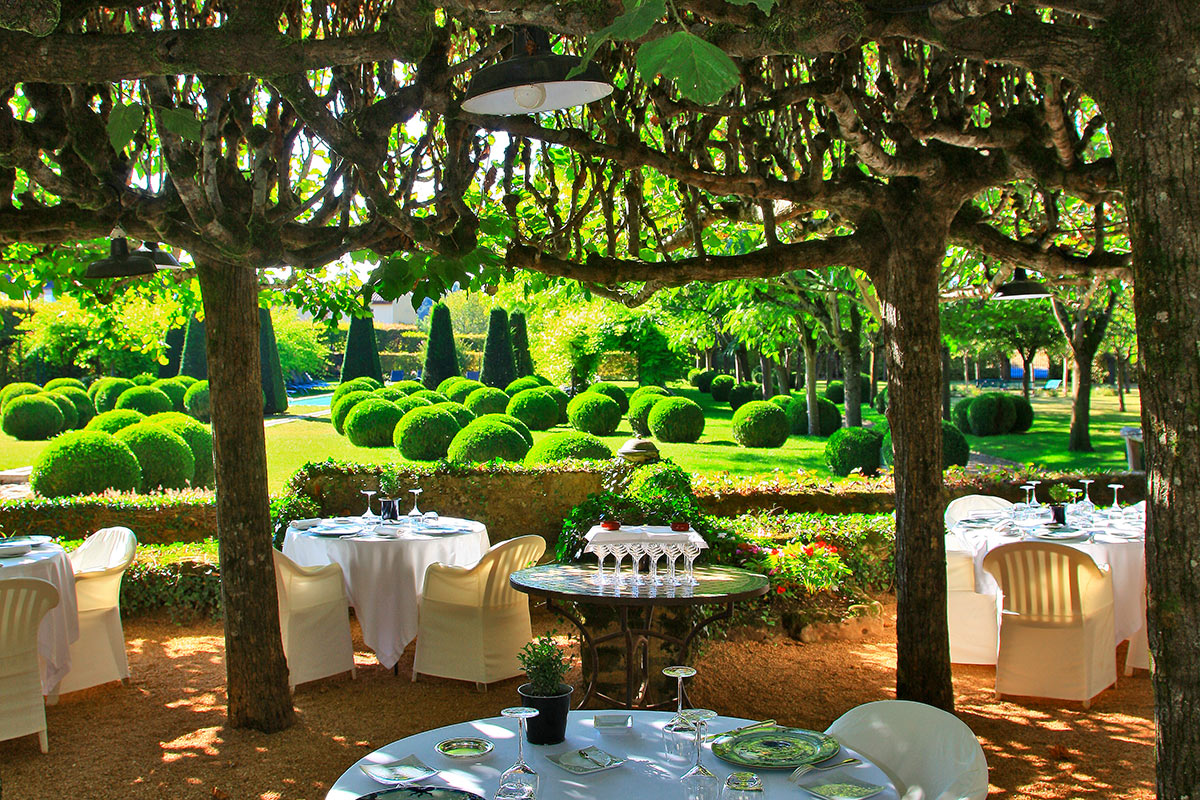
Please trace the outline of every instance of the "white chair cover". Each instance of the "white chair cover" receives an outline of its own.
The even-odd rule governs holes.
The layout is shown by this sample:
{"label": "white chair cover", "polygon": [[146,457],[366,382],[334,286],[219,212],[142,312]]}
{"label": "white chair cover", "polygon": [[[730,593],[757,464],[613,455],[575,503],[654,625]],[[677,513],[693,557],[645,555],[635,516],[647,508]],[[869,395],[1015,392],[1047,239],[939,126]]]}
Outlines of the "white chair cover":
{"label": "white chair cover", "polygon": [[346,594],[342,569],[337,563],[318,567],[302,567],[277,550],[273,550],[283,649],[288,666],[290,687],[346,671],[355,672],[354,654],[349,619],[349,604]]}
{"label": "white chair cover", "polygon": [[79,638],[70,645],[70,670],[56,689],[59,694],[114,681],[127,679],[130,675],[119,608],[119,593],[123,574],[135,557],[137,541],[132,531],[124,527],[112,527],[96,531],[69,555],[75,575],[75,587],[79,625]]}
{"label": "white chair cover", "polygon": [[1152,669],[1148,640],[1148,628],[1144,626],[1130,638],[1126,656],[1124,671],[1126,676],[1131,676],[1134,669],[1143,669],[1148,670]]}
{"label": "white chair cover", "polygon": [[419,621],[413,676],[425,674],[486,684],[522,674],[516,654],[532,637],[528,597],[509,586],[510,574],[537,561],[545,550],[545,540],[532,534],[497,543],[473,567],[456,567],[435,563],[427,567],[419,613]]}
{"label": "white chair cover", "polygon": [[904,800],[984,800],[988,792],[988,768],[982,748],[972,731],[957,717],[935,707],[911,701],[887,700],[864,704],[850,710],[833,722],[826,731],[844,745],[859,752],[881,768],[892,780]]}
{"label": "white chair cover", "polygon": [[1006,499],[994,496],[974,494],[957,498],[949,503],[944,514],[945,525],[947,529],[977,512],[1003,512],[1011,510],[1013,504]]}
{"label": "white chair cover", "polygon": [[948,537],[946,554],[948,583],[947,604],[951,663],[995,665],[997,658],[998,646],[999,612],[997,595],[976,592],[974,555],[968,550],[951,548],[952,539]]}
{"label": "white chair cover", "polygon": [[1022,542],[1000,546],[987,554],[982,567],[996,579],[1003,597],[995,693],[1082,701],[1087,708],[1092,698],[1116,682],[1113,597],[1110,571],[1097,566],[1090,556],[1072,547],[1052,543]]}
{"label": "white chair cover", "polygon": [[0,740],[12,739],[34,733],[38,733],[41,752],[48,753],[48,740],[37,648],[37,639],[40,622],[47,612],[59,603],[59,591],[48,581],[31,578],[0,579]]}

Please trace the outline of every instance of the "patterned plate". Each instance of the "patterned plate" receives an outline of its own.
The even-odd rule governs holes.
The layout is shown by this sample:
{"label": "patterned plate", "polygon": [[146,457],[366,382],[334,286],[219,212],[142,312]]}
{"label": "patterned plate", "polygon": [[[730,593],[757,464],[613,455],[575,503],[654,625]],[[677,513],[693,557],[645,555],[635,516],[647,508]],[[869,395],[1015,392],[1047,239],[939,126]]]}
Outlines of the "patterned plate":
{"label": "patterned plate", "polygon": [[761,768],[793,768],[826,760],[838,752],[840,745],[835,739],[823,733],[801,729],[779,727],[765,730],[760,729],[718,738],[712,745],[713,754],[725,761],[738,765]]}

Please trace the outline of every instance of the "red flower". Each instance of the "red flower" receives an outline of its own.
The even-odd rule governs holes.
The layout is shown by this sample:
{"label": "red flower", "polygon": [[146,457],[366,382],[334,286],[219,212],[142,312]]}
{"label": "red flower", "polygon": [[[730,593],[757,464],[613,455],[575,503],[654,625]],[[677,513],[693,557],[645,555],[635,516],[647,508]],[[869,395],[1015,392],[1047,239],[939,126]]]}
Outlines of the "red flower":
{"label": "red flower", "polygon": [[780,552],[778,548],[772,548],[770,552],[772,556],[777,556],[781,553]]}
{"label": "red flower", "polygon": [[777,594],[781,594],[785,593],[786,589],[783,585],[779,585],[776,589]]}
{"label": "red flower", "polygon": [[807,545],[803,547],[802,553],[807,556],[812,556],[814,553],[814,549],[811,545]]}

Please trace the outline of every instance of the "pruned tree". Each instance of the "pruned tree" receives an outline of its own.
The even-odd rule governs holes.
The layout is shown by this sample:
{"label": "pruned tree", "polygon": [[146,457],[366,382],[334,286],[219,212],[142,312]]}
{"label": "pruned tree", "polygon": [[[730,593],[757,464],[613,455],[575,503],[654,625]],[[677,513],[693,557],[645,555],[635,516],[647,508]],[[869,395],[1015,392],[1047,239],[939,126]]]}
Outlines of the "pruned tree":
{"label": "pruned tree", "polygon": [[1073,375],[1074,391],[1070,429],[1067,449],[1072,451],[1093,452],[1090,437],[1090,402],[1093,366],[1120,296],[1120,288],[1099,280],[1084,291],[1068,299],[1055,297],[1052,302],[1054,314],[1062,334],[1070,349],[1074,363]]}

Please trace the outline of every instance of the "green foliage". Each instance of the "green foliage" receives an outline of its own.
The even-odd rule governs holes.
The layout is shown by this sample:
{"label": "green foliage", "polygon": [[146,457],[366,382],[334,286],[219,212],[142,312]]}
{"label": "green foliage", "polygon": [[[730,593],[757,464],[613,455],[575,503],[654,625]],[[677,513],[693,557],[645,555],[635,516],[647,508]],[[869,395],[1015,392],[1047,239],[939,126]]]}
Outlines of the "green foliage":
{"label": "green foliage", "polygon": [[390,401],[394,401],[400,398],[407,397],[407,394],[394,386],[387,386],[373,391],[372,395],[376,398]]}
{"label": "green foliage", "polygon": [[144,372],[136,375],[131,379],[136,386],[149,386],[156,380],[156,376],[148,372]]}
{"label": "green foliage", "polygon": [[536,377],[530,376],[524,376],[518,378],[507,385],[503,390],[511,397],[524,390],[541,388],[543,385]]}
{"label": "green foliage", "polygon": [[966,397],[958,402],[953,406],[951,415],[954,423],[962,433],[971,433],[971,428],[969,418],[969,411],[975,397]]}
{"label": "green foliage", "polygon": [[789,394],[776,394],[771,397],[768,402],[770,402],[776,405],[780,408],[786,411],[793,399],[793,397]]}
{"label": "green foliage", "polygon": [[445,398],[453,402],[464,403],[467,397],[474,391],[485,386],[482,382],[476,380],[466,379],[462,379],[452,384],[448,392],[443,392]]}
{"label": "green foliage", "polygon": [[213,439],[210,427],[196,420],[184,413],[168,412],[155,415],[146,419],[147,423],[160,426],[179,436],[188,444],[193,456],[195,468],[191,484],[196,487],[212,487],[215,482],[213,455]]}
{"label": "green foliage", "polygon": [[307,373],[317,377],[325,375],[329,368],[329,346],[324,342],[322,326],[298,316],[290,305],[271,309],[272,325],[281,373],[285,379],[295,374]]}
{"label": "green foliage", "polygon": [[145,419],[145,415],[132,409],[124,409],[105,412],[97,415],[84,426],[86,430],[96,431],[114,434],[124,428],[137,423]]}
{"label": "green foliage", "polygon": [[453,416],[446,411],[432,406],[424,406],[414,408],[406,412],[394,429],[393,444],[406,459],[428,461],[440,459],[446,456],[449,446],[459,432],[460,427]]}
{"label": "green foliage", "polygon": [[467,397],[464,404],[471,412],[477,416],[494,413],[504,413],[507,408],[510,399],[506,391],[495,387],[483,387],[474,389]]}
{"label": "green foliage", "polygon": [[177,379],[173,378],[165,378],[154,381],[151,386],[167,395],[171,402],[173,410],[182,412],[184,408],[184,398],[188,387]]}
{"label": "green foliage", "polygon": [[94,430],[66,432],[42,451],[33,467],[30,478],[31,489],[39,496],[53,498],[86,494],[95,494],[114,489],[118,491],[135,491],[141,486],[142,479],[140,467],[133,450],[110,434]]}
{"label": "green foliage", "polygon": [[665,496],[675,496],[695,500],[690,474],[668,459],[640,466],[633,472],[626,486],[626,495],[645,504]]}
{"label": "green foliage", "polygon": [[555,641],[552,634],[546,634],[525,644],[518,654],[518,659],[529,680],[529,693],[535,696],[553,696],[562,693],[563,680],[570,665],[565,652]]}
{"label": "green foliage", "polygon": [[112,377],[97,382],[101,384],[94,398],[97,411],[101,413],[114,409],[121,394],[136,385],[130,379]]}
{"label": "green foliage", "polygon": [[368,377],[378,382],[383,373],[378,351],[373,317],[368,316],[351,316],[340,377],[342,383],[360,377]]}
{"label": "green foliage", "polygon": [[205,323],[194,315],[188,322],[180,362],[179,375],[193,378],[198,381],[207,380],[207,357],[205,331]]}
{"label": "green foliage", "polygon": [[[841,412],[833,402],[818,395],[817,400],[818,426],[818,435],[823,438],[831,436],[834,432],[841,428],[842,422]],[[786,411],[790,424],[792,433],[800,435],[809,435],[807,397],[803,395],[796,395],[787,407]]]}
{"label": "green foliage", "polygon": [[62,430],[72,430],[80,427],[79,422],[79,415],[74,404],[71,399],[54,392],[43,392],[39,396],[45,397],[55,402],[63,416]]}
{"label": "green foliage", "polygon": [[35,441],[48,439],[64,430],[65,419],[59,406],[50,396],[42,394],[17,395],[6,403],[0,418],[0,426],[6,434],[22,441]]}
{"label": "green foliage", "polygon": [[321,509],[317,502],[307,495],[289,490],[283,494],[271,498],[270,508],[272,528],[274,532],[273,545],[278,549],[282,549],[287,528],[296,520],[317,518],[321,516]]}
{"label": "green foliage", "polygon": [[160,389],[148,386],[135,386],[122,392],[116,401],[115,410],[128,409],[138,411],[147,416],[155,414],[168,412],[174,410],[174,405],[170,397]]}
{"label": "green foliage", "polygon": [[476,415],[463,404],[450,401],[440,402],[432,406],[448,413],[453,417],[460,428],[464,427],[476,418]]}
{"label": "green foliage", "polygon": [[[22,358],[28,364],[42,364],[53,374],[77,370],[117,376],[128,376],[155,369],[163,344],[163,332],[179,307],[171,300],[154,302],[137,291],[117,292],[109,302],[101,303],[91,296],[65,296],[51,302],[35,302],[32,312],[20,322]],[[74,275],[62,282],[55,275],[56,288],[75,293]],[[61,248],[54,257],[66,257],[67,248]]]}
{"label": "green foliage", "polygon": [[[62,387],[73,387],[85,392],[87,387],[82,381],[76,378],[67,377],[53,378],[45,384],[44,389],[49,392]],[[0,392],[0,408],[2,408],[2,402],[3,396]]]}
{"label": "green foliage", "polygon": [[[422,383],[414,380],[402,380],[390,385],[390,387],[398,390],[406,395],[410,395],[416,392],[421,391],[425,388]],[[445,392],[440,393],[445,394]]]}
{"label": "green foliage", "polygon": [[361,447],[392,447],[394,442],[393,432],[404,415],[395,404],[382,398],[370,397],[354,405],[346,415],[343,425],[346,436],[352,444]]}
{"label": "green foliage", "polygon": [[547,430],[557,423],[559,415],[559,408],[553,397],[544,391],[542,387],[524,389],[513,395],[506,407],[505,413],[521,421],[532,430]]}
{"label": "green foliage", "polygon": [[710,392],[713,399],[719,402],[728,402],[732,390],[735,384],[734,377],[727,375],[717,375],[710,381]]}
{"label": "green foliage", "polygon": [[627,418],[634,433],[640,436],[649,435],[650,431],[648,423],[649,414],[656,403],[664,398],[660,395],[652,393],[638,395],[636,393],[631,399]]}
{"label": "green foliage", "polygon": [[269,415],[286,413],[288,406],[288,402],[279,350],[277,343],[270,309],[259,307],[259,346],[261,383],[264,401],[263,413]]}
{"label": "green foliage", "polygon": [[873,400],[872,404],[876,411],[881,414],[886,414],[889,408],[888,393],[888,388],[885,384],[877,393]]}
{"label": "green foliage", "polygon": [[580,394],[570,400],[567,409],[569,424],[578,430],[598,436],[607,436],[616,431],[621,419],[621,410],[617,402],[605,394],[588,391]]}
{"label": "green foliage", "polygon": [[776,405],[765,401],[750,401],[739,407],[733,417],[733,433],[735,441],[746,447],[757,447],[774,448],[782,446],[786,441],[790,432],[790,426],[786,413]]}
{"label": "green foliage", "polygon": [[552,398],[555,402],[558,408],[558,414],[557,423],[568,423],[567,409],[570,399],[564,390],[556,386],[550,385],[545,385],[541,387],[542,391]]}
{"label": "green foliage", "polygon": [[971,433],[977,436],[988,436],[1009,433],[1017,419],[1017,410],[1012,396],[997,392],[988,392],[974,398],[967,411]]}
{"label": "green foliage", "polygon": [[497,422],[509,426],[519,434],[531,448],[534,442],[531,430],[521,421],[507,414],[501,413],[488,414],[482,415],[478,419]]}
{"label": "green foliage", "polygon": [[360,389],[355,391],[351,391],[334,400],[331,406],[331,421],[337,434],[345,434],[344,426],[346,419],[351,411],[357,404],[373,397],[373,391]]}
{"label": "green foliage", "polygon": [[712,383],[720,374],[713,370],[703,370],[696,378],[695,385],[698,390],[702,392],[711,394],[712,390]]}
{"label": "green foliage", "polygon": [[124,574],[120,599],[121,615],[126,618],[145,613],[160,613],[165,609],[176,622],[197,618],[219,619],[222,614],[222,595],[220,574],[217,565],[212,563],[187,561],[159,564],[146,564],[136,560]]}
{"label": "green foliage", "polygon": [[824,391],[824,396],[832,402],[836,404],[844,404],[845,400],[845,390],[843,381],[835,380],[828,383]]}
{"label": "green foliage", "polygon": [[351,392],[360,391],[364,391],[373,392],[383,387],[377,382],[365,377],[360,377],[341,383],[335,388],[331,398],[331,406],[336,404],[338,401]]}
{"label": "green foliage", "polygon": [[[963,433],[951,422],[942,419],[943,455],[943,471],[953,466],[967,466],[970,454],[969,445]],[[884,434],[881,444],[881,465],[891,467],[894,462],[894,453],[892,433],[889,427]]]}
{"label": "green foliage", "polygon": [[757,384],[750,382],[743,382],[735,385],[730,391],[729,398],[729,403],[732,410],[736,412],[743,405],[753,400],[761,394],[761,387]]}
{"label": "green foliage", "polygon": [[652,385],[647,386],[639,386],[629,397],[629,401],[632,405],[633,400],[641,396],[650,395],[656,395],[662,397],[670,396],[672,394],[662,386]]}
{"label": "green foliage", "polygon": [[551,434],[545,437],[531,448],[525,458],[525,466],[553,463],[559,461],[571,459],[584,460],[606,460],[612,458],[612,451],[603,441],[589,434],[578,431],[564,431]]}
{"label": "green foliage", "polygon": [[515,371],[516,377],[532,376],[534,372],[534,366],[531,358],[526,319],[524,312],[518,310],[513,312],[509,318],[510,335],[513,352]]}
{"label": "green foliage", "polygon": [[6,385],[0,393],[0,410],[2,410],[9,400],[19,396],[26,395],[37,394],[43,391],[42,388],[35,383],[27,382],[15,382]]}
{"label": "green foliage", "polygon": [[516,462],[522,461],[530,448],[525,439],[512,427],[496,420],[476,420],[460,431],[451,442],[447,452],[447,458],[451,463],[461,465],[490,462],[497,459]]}
{"label": "green foliage", "polygon": [[647,417],[647,426],[656,439],[662,442],[695,443],[704,432],[705,421],[703,409],[696,403],[688,398],[678,397],[662,398],[653,405]]}
{"label": "green foliage", "polygon": [[507,313],[499,307],[491,309],[487,337],[485,342],[480,381],[485,385],[502,388],[511,383],[517,377]]}
{"label": "green foliage", "polygon": [[1051,486],[1047,492],[1053,504],[1062,505],[1068,502],[1070,498],[1070,490],[1065,484],[1059,483]]}
{"label": "green foliage", "polygon": [[688,371],[686,378],[688,384],[694,387],[698,387],[698,383],[700,376],[706,371],[699,368],[693,368]]}
{"label": "green foliage", "polygon": [[[457,400],[453,400],[437,392],[431,390],[423,389],[408,396],[415,398],[423,399],[433,404],[448,402],[462,402]],[[457,389],[459,385],[457,383],[453,388]]]}
{"label": "green foliage", "polygon": [[164,338],[164,352],[159,361],[157,374],[161,378],[178,377],[185,334],[185,328],[172,324]]}
{"label": "green foliage", "polygon": [[211,404],[208,380],[200,380],[189,387],[184,398],[184,406],[186,413],[202,422],[208,422],[211,418]]}
{"label": "green foliage", "polygon": [[89,422],[96,414],[94,405],[84,390],[72,385],[60,385],[51,391],[52,394],[59,395],[67,398],[74,404],[77,418],[76,428],[81,428]]}
{"label": "green foliage", "polygon": [[1015,417],[1011,432],[1016,433],[1022,433],[1028,431],[1032,426],[1035,417],[1034,410],[1030,401],[1023,396],[1013,396]]}
{"label": "green foliage", "polygon": [[185,388],[189,388],[199,381],[197,379],[187,375],[180,374],[175,377],[175,380],[185,386]]}
{"label": "green foliage", "polygon": [[411,396],[403,396],[391,402],[400,410],[403,415],[414,408],[423,407],[429,407],[434,405],[424,398],[420,398]]}
{"label": "green foliage", "polygon": [[451,378],[459,376],[460,370],[450,311],[445,302],[438,302],[433,307],[430,319],[430,327],[421,381],[425,388],[435,389],[445,395],[447,389],[441,385]]}
{"label": "green foliage", "polygon": [[449,396],[449,391],[454,385],[467,379],[461,376],[453,375],[442,380],[434,390],[444,395]]}
{"label": "green foliage", "polygon": [[195,460],[190,448],[183,438],[163,427],[146,422],[140,422],[123,429],[116,434],[116,438],[128,446],[135,456],[141,469],[142,488],[148,490],[156,488],[171,489],[185,488],[195,476]]}
{"label": "green foliage", "polygon": [[596,382],[589,387],[587,391],[602,394],[611,398],[618,404],[622,416],[628,411],[629,405],[629,398],[624,389],[614,383],[608,382]]}
{"label": "green foliage", "polygon": [[825,461],[830,470],[837,475],[844,477],[856,471],[864,475],[873,475],[878,471],[880,464],[880,454],[882,435],[878,432],[867,428],[851,427],[837,430],[830,436],[825,448]]}
{"label": "green foliage", "polygon": [[688,31],[677,31],[665,37],[649,40],[638,48],[636,58],[638,74],[648,83],[653,83],[659,75],[672,79],[680,93],[694,102],[704,105],[713,104],[738,84],[741,76],[731,58],[720,48]]}

